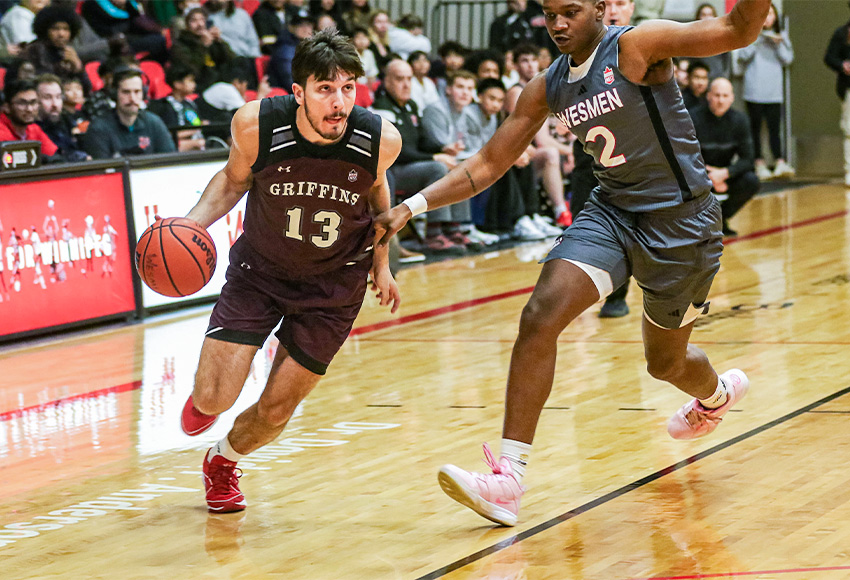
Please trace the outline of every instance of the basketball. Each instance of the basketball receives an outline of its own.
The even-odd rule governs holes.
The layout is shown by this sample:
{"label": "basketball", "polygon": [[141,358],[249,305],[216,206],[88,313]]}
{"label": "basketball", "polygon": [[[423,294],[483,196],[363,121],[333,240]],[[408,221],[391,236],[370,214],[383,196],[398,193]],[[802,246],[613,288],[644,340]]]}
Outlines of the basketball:
{"label": "basketball", "polygon": [[138,274],[144,283],[155,292],[170,297],[179,297],[188,296],[197,292],[207,284],[215,271],[217,255],[214,243],[205,228],[192,220],[185,218],[167,218],[156,221],[144,231],[137,244],[135,252],[135,263]]}

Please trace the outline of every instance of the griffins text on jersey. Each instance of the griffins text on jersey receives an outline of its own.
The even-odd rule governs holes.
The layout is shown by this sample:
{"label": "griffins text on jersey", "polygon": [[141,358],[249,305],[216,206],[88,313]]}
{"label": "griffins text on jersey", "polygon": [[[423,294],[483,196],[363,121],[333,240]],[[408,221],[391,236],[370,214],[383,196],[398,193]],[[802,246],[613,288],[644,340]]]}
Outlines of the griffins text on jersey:
{"label": "griffins text on jersey", "polygon": [[584,122],[591,120],[615,110],[624,107],[623,102],[616,88],[601,92],[579,102],[555,114],[556,118],[568,128],[571,129]]}
{"label": "griffins text on jersey", "polygon": [[318,199],[325,199],[354,206],[361,197],[359,193],[353,192],[334,185],[327,184],[310,181],[299,181],[297,182],[290,182],[272,183],[269,187],[269,194],[276,196],[301,196],[314,197]]}

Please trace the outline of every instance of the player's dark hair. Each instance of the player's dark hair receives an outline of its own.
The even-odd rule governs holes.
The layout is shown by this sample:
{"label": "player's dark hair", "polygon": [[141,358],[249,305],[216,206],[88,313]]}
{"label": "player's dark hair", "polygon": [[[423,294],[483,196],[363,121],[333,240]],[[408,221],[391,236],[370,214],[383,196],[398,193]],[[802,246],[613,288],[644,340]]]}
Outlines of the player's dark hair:
{"label": "player's dark hair", "polygon": [[501,80],[492,78],[486,78],[480,80],[477,85],[477,90],[478,94],[482,94],[488,90],[494,88],[496,88],[506,93],[505,87]]}
{"label": "player's dark hair", "polygon": [[687,70],[688,76],[692,75],[695,71],[700,69],[704,70],[708,73],[710,73],[710,67],[703,61],[696,60],[690,63]]}
{"label": "player's dark hair", "polygon": [[364,76],[363,64],[354,46],[348,37],[341,34],[334,29],[325,29],[300,42],[297,47],[292,62],[292,75],[294,82],[304,87],[311,74],[318,81],[331,81],[336,79],[340,70],[357,78]]}

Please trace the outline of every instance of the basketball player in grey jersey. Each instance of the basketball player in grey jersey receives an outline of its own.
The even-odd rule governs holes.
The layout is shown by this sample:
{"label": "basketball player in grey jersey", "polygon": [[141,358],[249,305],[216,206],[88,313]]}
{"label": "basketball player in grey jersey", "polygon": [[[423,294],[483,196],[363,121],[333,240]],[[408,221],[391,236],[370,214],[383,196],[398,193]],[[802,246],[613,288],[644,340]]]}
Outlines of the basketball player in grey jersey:
{"label": "basketball player in grey jersey", "polygon": [[392,124],[355,105],[355,80],[364,73],[354,45],[330,28],[300,42],[293,59],[293,95],[251,102],[238,109],[232,123],[233,143],[226,166],[214,176],[188,217],[207,227],[226,214],[249,191],[244,231],[231,250],[226,283],[214,309],[202,348],[193,392],[182,409],[181,426],[188,435],[197,435],[209,429],[219,415],[236,403],[257,351],[276,326],[280,342],[261,398],[237,417],[230,432],[206,453],[203,463],[203,476],[209,512],[223,513],[244,510],[247,504],[238,484],[237,460],[278,438],[298,404],[311,392],[348,336],[363,301],[369,272],[382,306],[390,305],[395,313],[401,297],[389,269],[388,248],[372,248],[372,217],[390,206],[386,172],[401,150],[401,136]]}
{"label": "basketball player in grey jersey", "polygon": [[594,169],[600,185],[582,214],[558,241],[545,262],[534,292],[523,311],[509,371],[501,455],[497,461],[485,444],[485,455],[492,474],[476,474],[448,465],[440,469],[439,481],[446,494],[483,516],[502,525],[515,525],[523,489],[521,485],[539,415],[552,387],[559,333],[576,317],[632,275],[644,291],[643,335],[648,372],[694,397],[668,421],[668,432],[676,439],[692,439],[712,432],[732,405],[747,393],[748,381],[743,372],[734,369],[718,377],[702,350],[688,343],[695,319],[707,310],[706,298],[722,251],[720,210],[710,187],[693,128],[675,84],[672,56],[703,57],[742,47],[756,40],[769,8],[770,0],[740,0],[730,14],[720,18],[683,24],[667,21],[648,21],[635,28],[604,26],[605,0],[544,0],[544,15],[549,33],[563,55],[549,68],[527,84],[514,111],[482,149],[446,176],[376,220],[383,245],[413,215],[474,196],[498,179],[519,156],[551,112],[570,127],[594,158]]}

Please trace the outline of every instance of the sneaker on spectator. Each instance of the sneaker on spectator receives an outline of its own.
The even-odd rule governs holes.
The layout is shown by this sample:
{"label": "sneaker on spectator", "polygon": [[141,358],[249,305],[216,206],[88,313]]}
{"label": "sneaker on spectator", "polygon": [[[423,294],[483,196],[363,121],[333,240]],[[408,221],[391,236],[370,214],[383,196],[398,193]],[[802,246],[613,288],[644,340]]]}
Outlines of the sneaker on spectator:
{"label": "sneaker on spectator", "polygon": [[795,169],[783,160],[780,160],[776,165],[773,172],[773,178],[789,178],[795,176]]}
{"label": "sneaker on spectator", "polygon": [[424,254],[410,250],[404,247],[405,246],[400,246],[399,253],[399,264],[408,264],[421,262],[425,261],[426,257]]}
{"label": "sneaker on spectator", "polygon": [[428,237],[424,239],[423,247],[426,251],[438,253],[452,253],[461,254],[465,252],[465,247],[454,243],[443,234],[439,234],[439,235]]}
{"label": "sneaker on spectator", "polygon": [[762,181],[770,180],[774,177],[774,173],[764,164],[756,164],[755,170],[757,177]]}
{"label": "sneaker on spectator", "polygon": [[532,217],[532,221],[537,229],[549,237],[557,237],[563,233],[563,228],[553,226],[548,219],[538,214],[534,214]]}
{"label": "sneaker on spectator", "polygon": [[498,235],[486,233],[479,230],[473,225],[470,225],[466,234],[471,240],[478,241],[488,246],[499,242],[500,240]]}
{"label": "sneaker on spectator", "polygon": [[523,241],[533,241],[546,239],[547,235],[540,231],[529,216],[525,215],[520,218],[515,224],[513,232],[513,238]]}
{"label": "sneaker on spectator", "polygon": [[457,245],[462,246],[471,251],[479,251],[484,248],[484,244],[480,241],[474,240],[461,231],[456,231],[451,233],[448,237],[451,242]]}
{"label": "sneaker on spectator", "polygon": [[569,227],[573,221],[573,217],[569,209],[567,209],[557,216],[555,223],[559,226],[563,228]]}

